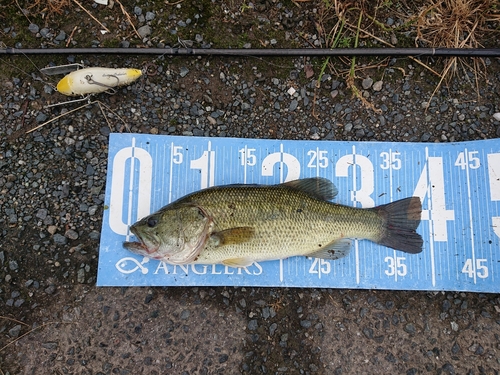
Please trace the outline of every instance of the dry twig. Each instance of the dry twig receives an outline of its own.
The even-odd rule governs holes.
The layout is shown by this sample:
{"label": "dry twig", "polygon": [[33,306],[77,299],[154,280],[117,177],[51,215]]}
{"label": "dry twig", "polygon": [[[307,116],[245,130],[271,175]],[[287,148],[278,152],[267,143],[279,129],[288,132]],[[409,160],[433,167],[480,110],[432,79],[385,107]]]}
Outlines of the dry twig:
{"label": "dry twig", "polygon": [[68,38],[68,39],[66,43],[66,47],[68,47],[71,42],[72,39],[76,30],[77,30],[78,26],[74,26],[74,27],[71,33]]}
{"label": "dry twig", "polygon": [[96,18],[85,8],[76,0],[72,0],[83,10],[95,21],[106,31],[109,33],[110,33],[110,30],[107,28]]}
{"label": "dry twig", "polygon": [[32,5],[29,6],[28,9],[36,8],[38,13],[43,13],[47,12],[47,16],[50,17],[55,14],[62,14],[65,8],[69,7],[71,0],[49,0],[51,1],[43,0],[34,0]]}
{"label": "dry twig", "polygon": [[[32,329],[22,335],[11,341],[2,347],[1,346],[0,351],[1,353],[4,349],[18,341],[24,337],[30,334],[35,331],[50,325],[55,324],[61,324],[61,322],[46,322],[48,323],[43,323],[43,324]],[[75,323],[69,322],[63,322],[66,324],[73,324]],[[26,325],[27,324],[23,323],[21,324],[25,324]]]}
{"label": "dry twig", "polygon": [[135,27],[131,18],[129,14],[125,9],[121,2],[118,0],[115,1],[120,5],[120,6],[122,13],[126,16],[129,23],[132,27],[135,33],[138,37],[141,41],[142,39],[142,38]]}
{"label": "dry twig", "polygon": [[[486,26],[486,22],[500,22],[500,15],[494,6],[499,4],[496,0],[431,0],[430,5],[422,8],[416,18],[417,35],[415,41],[416,45],[422,45],[432,47],[463,48],[477,48],[482,47],[480,41],[488,30]],[[485,66],[483,60],[475,58],[472,66],[466,63],[467,59],[453,57],[447,60],[439,82],[431,97],[433,97],[446,78],[450,78],[454,75],[458,74],[459,66],[473,70],[475,77],[476,90],[479,98],[478,82],[483,73]]]}

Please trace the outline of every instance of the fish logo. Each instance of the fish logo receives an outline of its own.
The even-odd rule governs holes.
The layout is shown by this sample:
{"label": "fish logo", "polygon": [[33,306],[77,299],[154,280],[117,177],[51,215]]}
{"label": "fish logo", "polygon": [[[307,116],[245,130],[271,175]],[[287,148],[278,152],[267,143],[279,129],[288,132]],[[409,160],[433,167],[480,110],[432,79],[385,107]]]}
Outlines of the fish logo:
{"label": "fish logo", "polygon": [[[121,258],[115,265],[115,266],[120,273],[125,274],[130,274],[140,269],[142,274],[144,275],[148,274],[149,270],[149,269],[144,266],[143,265],[149,262],[149,258],[147,257],[143,257],[143,260],[140,262],[135,259],[136,258],[130,257],[124,257],[126,258]],[[135,264],[135,267],[131,268],[128,267],[132,264],[129,263]]]}

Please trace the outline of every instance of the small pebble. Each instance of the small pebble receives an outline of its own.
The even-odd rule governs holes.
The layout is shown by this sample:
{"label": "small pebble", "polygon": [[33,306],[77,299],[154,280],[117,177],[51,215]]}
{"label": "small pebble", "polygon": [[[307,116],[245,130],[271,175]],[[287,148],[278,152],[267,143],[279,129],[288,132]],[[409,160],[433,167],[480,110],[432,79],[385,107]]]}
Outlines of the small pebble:
{"label": "small pebble", "polygon": [[65,237],[69,239],[74,240],[78,239],[78,237],[79,237],[77,232],[71,229],[70,229],[65,233]]}
{"label": "small pebble", "polygon": [[57,233],[53,235],[53,240],[55,244],[60,245],[65,245],[67,242],[67,238],[64,236],[58,233]]}
{"label": "small pebble", "polygon": [[257,320],[253,319],[255,320],[250,320],[247,326],[248,329],[252,331],[257,329],[258,325]]}
{"label": "small pebble", "polygon": [[312,324],[310,320],[302,320],[301,319],[300,324],[303,328],[310,328]]}
{"label": "small pebble", "polygon": [[9,263],[9,269],[13,271],[17,270],[19,266],[18,265],[17,261],[13,260],[10,260]]}
{"label": "small pebble", "polygon": [[455,332],[459,330],[459,327],[457,323],[453,321],[449,324],[451,324],[451,327],[454,332],[455,330]]}
{"label": "small pebble", "polygon": [[54,293],[56,289],[57,288],[53,285],[49,285],[44,291],[45,291],[45,293],[49,294],[49,295]]}
{"label": "small pebble", "polygon": [[367,327],[363,329],[363,334],[367,337],[365,338],[372,339],[373,339],[374,332],[372,328]]}
{"label": "small pebble", "polygon": [[66,40],[66,32],[65,34],[64,30],[61,30],[57,36],[56,35],[55,40],[59,41],[63,41]]}
{"label": "small pebble", "polygon": [[47,217],[48,211],[47,209],[39,209],[36,214],[36,217],[43,220]]}
{"label": "small pebble", "polygon": [[363,78],[362,85],[363,89],[367,90],[372,87],[373,81],[373,79],[369,77],[368,77],[364,79]]}
{"label": "small pebble", "polygon": [[38,25],[34,24],[30,24],[29,27],[28,26],[30,32],[34,34],[38,33],[39,31],[40,30]]}
{"label": "small pebble", "polygon": [[373,84],[372,89],[377,92],[378,92],[382,90],[383,85],[383,81],[377,81]]}
{"label": "small pebble", "polygon": [[412,335],[415,334],[416,330],[416,329],[413,323],[409,323],[405,325],[404,330],[408,333]]}
{"label": "small pebble", "polygon": [[22,326],[20,325],[16,325],[8,331],[11,338],[17,338],[19,336]]}
{"label": "small pebble", "polygon": [[56,342],[46,342],[41,344],[41,346],[45,348],[50,350],[54,350],[58,348],[58,343]]}
{"label": "small pebble", "polygon": [[151,26],[147,25],[145,25],[138,28],[137,31],[141,38],[145,38],[152,34],[152,30]]}
{"label": "small pebble", "polygon": [[277,324],[276,323],[272,323],[270,327],[269,328],[269,332],[270,336],[273,336],[277,328]]}
{"label": "small pebble", "polygon": [[189,72],[189,71],[190,70],[185,67],[181,67],[180,70],[180,75],[181,77],[185,77]]}
{"label": "small pebble", "polygon": [[99,240],[100,238],[100,232],[99,232],[95,230],[94,230],[90,232],[89,237],[92,240]]}
{"label": "small pebble", "polygon": [[40,35],[44,38],[51,38],[53,35],[50,30],[51,29],[46,28],[42,28],[40,31]]}

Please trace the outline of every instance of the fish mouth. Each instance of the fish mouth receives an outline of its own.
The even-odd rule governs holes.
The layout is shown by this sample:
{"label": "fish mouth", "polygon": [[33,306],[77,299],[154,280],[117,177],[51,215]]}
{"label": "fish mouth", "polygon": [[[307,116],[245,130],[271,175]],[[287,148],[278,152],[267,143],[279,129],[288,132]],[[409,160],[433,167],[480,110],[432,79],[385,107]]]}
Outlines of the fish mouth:
{"label": "fish mouth", "polygon": [[124,248],[128,250],[136,253],[139,252],[143,253],[148,251],[147,247],[141,242],[130,242],[125,241],[123,244]]}
{"label": "fish mouth", "polygon": [[139,241],[127,241],[123,242],[123,247],[128,250],[137,254],[148,256],[158,250],[158,246],[155,247],[150,245],[148,246],[145,242],[143,238],[138,234],[133,226],[129,229]]}

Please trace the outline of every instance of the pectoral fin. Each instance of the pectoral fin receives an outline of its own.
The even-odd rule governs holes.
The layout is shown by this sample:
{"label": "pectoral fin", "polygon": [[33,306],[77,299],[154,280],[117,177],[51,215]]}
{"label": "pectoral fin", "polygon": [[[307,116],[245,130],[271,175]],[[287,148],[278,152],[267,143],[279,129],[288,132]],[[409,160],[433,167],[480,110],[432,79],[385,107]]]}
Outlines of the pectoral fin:
{"label": "pectoral fin", "polygon": [[227,259],[222,262],[223,265],[233,267],[245,267],[250,266],[253,262],[253,260],[248,258],[234,258],[230,259]]}
{"label": "pectoral fin", "polygon": [[236,228],[232,228],[217,232],[213,233],[211,237],[215,240],[216,246],[238,244],[242,243],[247,242],[254,236],[255,230],[253,227],[238,227]]}
{"label": "pectoral fin", "polygon": [[351,250],[351,241],[347,239],[340,239],[326,245],[319,250],[306,255],[312,257],[331,260],[336,260],[348,256]]}

